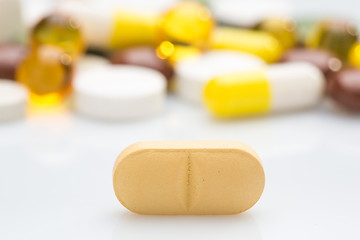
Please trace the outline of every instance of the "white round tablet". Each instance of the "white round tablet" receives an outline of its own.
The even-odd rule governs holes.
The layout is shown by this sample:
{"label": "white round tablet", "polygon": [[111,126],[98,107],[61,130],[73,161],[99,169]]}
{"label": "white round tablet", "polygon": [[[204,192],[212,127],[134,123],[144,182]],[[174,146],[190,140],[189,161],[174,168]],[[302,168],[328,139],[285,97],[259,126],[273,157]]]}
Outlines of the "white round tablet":
{"label": "white round tablet", "polygon": [[185,59],[177,63],[175,67],[176,79],[176,91],[180,97],[188,101],[199,104],[202,103],[202,97],[205,84],[213,78],[219,75],[257,69],[265,66],[265,62],[261,59],[253,55],[236,51],[222,50],[214,50],[205,53],[197,57]]}
{"label": "white round tablet", "polygon": [[26,112],[28,93],[27,89],[18,83],[14,81],[10,80],[6,80],[0,79],[0,121],[8,121],[19,118],[24,116]]}
{"label": "white round tablet", "polygon": [[126,120],[146,117],[157,113],[163,108],[166,92],[166,80],[162,74],[150,69],[141,67],[124,65],[109,65],[84,71],[80,71],[75,75],[74,84],[74,109],[81,114],[100,119],[107,120]]}
{"label": "white round tablet", "polygon": [[99,56],[92,54],[87,54],[83,56],[82,56],[77,63],[76,66],[77,71],[86,71],[86,70],[98,67],[101,67],[105,65],[110,64],[110,61],[104,57]]}

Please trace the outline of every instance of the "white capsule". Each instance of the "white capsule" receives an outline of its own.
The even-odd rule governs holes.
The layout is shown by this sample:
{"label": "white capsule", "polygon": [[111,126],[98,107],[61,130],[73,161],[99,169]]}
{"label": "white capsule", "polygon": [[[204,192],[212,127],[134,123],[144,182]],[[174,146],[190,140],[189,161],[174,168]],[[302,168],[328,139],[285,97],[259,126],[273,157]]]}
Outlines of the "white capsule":
{"label": "white capsule", "polygon": [[99,67],[78,72],[75,76],[74,83],[74,109],[81,114],[94,118],[113,121],[134,119],[146,117],[157,113],[162,110],[164,104],[166,91],[166,80],[163,75],[156,71],[147,68],[131,66],[117,65],[109,65],[107,66]]}
{"label": "white capsule", "polygon": [[5,80],[1,79],[0,82],[0,121],[8,121],[19,118],[23,117],[25,115],[28,95],[28,92],[25,87],[14,81],[10,80]]}
{"label": "white capsule", "polygon": [[324,77],[318,68],[311,64],[303,62],[292,62],[294,63],[275,64],[269,67],[266,72],[267,78],[269,79],[269,83],[271,94],[271,111],[283,111],[310,107],[317,104],[323,96],[325,85]]}
{"label": "white capsule", "polygon": [[197,57],[185,59],[177,63],[175,67],[177,90],[176,90],[179,96],[187,101],[198,104],[202,104],[202,96],[204,87],[207,82],[218,75],[237,72],[247,71],[264,67],[265,63],[262,59],[250,54],[233,51],[223,50],[214,50],[205,53]]}
{"label": "white capsule", "polygon": [[214,115],[222,117],[233,117],[245,115],[260,114],[272,112],[288,111],[316,106],[322,98],[325,87],[325,81],[322,72],[317,68],[309,63],[301,62],[293,62],[291,63],[278,64],[270,66],[266,69],[251,71],[240,73],[222,75],[215,78],[208,82],[204,91],[204,100],[207,107]]}

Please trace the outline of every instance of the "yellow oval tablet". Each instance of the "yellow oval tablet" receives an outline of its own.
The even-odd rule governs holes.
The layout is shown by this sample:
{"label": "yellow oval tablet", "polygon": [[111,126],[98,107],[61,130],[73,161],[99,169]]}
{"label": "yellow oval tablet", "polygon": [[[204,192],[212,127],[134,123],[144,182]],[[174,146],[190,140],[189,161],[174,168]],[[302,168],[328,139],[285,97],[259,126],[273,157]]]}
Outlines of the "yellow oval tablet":
{"label": "yellow oval tablet", "polygon": [[113,182],[115,194],[120,202],[128,209],[133,212],[143,214],[174,215],[236,214],[245,211],[253,206],[259,199],[263,191],[265,180],[264,171],[258,155],[249,146],[237,141],[150,141],[135,143],[124,150],[116,160],[113,171]]}

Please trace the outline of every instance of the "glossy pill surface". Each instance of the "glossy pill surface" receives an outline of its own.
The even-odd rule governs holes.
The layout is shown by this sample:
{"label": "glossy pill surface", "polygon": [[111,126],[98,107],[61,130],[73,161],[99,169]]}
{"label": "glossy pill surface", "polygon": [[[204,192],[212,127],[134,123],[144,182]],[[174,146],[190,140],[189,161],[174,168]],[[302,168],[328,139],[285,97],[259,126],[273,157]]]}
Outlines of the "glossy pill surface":
{"label": "glossy pill surface", "polygon": [[241,142],[233,141],[150,141],[135,143],[124,150],[116,160],[113,171],[113,183],[115,193],[118,199],[126,208],[135,213],[161,215],[199,215],[222,214],[235,214],[245,211],[253,206],[259,199],[263,191],[265,180],[264,171],[258,156],[251,148]]}
{"label": "glossy pill surface", "polygon": [[155,47],[140,46],[138,47],[132,47],[119,51],[115,52],[112,56],[110,60],[112,64],[119,64],[132,65],[144,67],[152,69],[157,71],[164,75],[168,80],[172,77],[174,72],[173,68],[167,59],[162,59],[158,56]]}
{"label": "glossy pill surface", "polygon": [[330,76],[328,84],[328,93],[333,100],[339,105],[347,109],[354,111],[360,111],[360,69],[345,69],[341,71]]}
{"label": "glossy pill surface", "polygon": [[250,30],[233,28],[227,27],[220,27],[215,29],[211,37],[210,44],[212,48],[219,49],[226,49],[235,50],[252,54],[256,55],[261,58],[270,63],[278,60],[283,52],[283,49],[278,40],[270,34],[265,32],[259,31]]}

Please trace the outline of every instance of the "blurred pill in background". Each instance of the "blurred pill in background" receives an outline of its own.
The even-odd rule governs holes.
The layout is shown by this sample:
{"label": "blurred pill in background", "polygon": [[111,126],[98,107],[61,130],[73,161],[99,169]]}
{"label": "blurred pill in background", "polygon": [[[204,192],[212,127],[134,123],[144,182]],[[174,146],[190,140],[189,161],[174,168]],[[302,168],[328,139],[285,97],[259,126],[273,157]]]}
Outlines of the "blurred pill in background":
{"label": "blurred pill in background", "polygon": [[213,28],[215,23],[215,21],[209,9],[204,5],[195,1],[182,1],[168,11],[161,17],[160,24],[160,37],[165,40],[169,41],[175,44],[181,44],[192,45],[201,48],[206,48]]}
{"label": "blurred pill in background", "polygon": [[25,87],[18,83],[14,81],[0,79],[0,121],[8,121],[20,118],[25,116],[27,103],[28,93]]}
{"label": "blurred pill in background", "polygon": [[16,76],[16,71],[21,62],[23,61],[27,53],[27,47],[22,45],[16,44],[0,44],[0,79],[4,79],[15,80]]}
{"label": "blurred pill in background", "polygon": [[192,103],[201,104],[202,100],[203,89],[206,83],[211,79],[217,76],[217,75],[250,70],[257,69],[264,67],[265,63],[262,59],[250,54],[226,50],[212,50],[196,57],[186,59],[178,62],[175,67],[176,79],[176,90],[179,96],[185,100]]}
{"label": "blurred pill in background", "polygon": [[62,100],[63,96],[71,90],[71,82],[73,67],[73,62],[72,57],[56,46],[48,45],[40,45],[30,50],[25,58],[21,63],[16,74],[16,79],[23,84],[29,89],[32,103],[46,105],[50,105],[58,103]]}
{"label": "blurred pill in background", "polygon": [[138,47],[133,47],[122,50],[116,51],[118,52],[113,53],[110,60],[112,64],[120,64],[133,65],[145,67],[158,71],[162,74],[169,80],[173,75],[174,71],[168,60],[160,58],[157,53],[156,48],[153,47],[141,46]]}
{"label": "blurred pill in background", "polygon": [[158,16],[151,13],[140,11],[136,11],[132,9],[110,8],[112,9],[107,8],[102,5],[96,5],[86,4],[83,2],[77,2],[71,1],[60,5],[57,9],[57,12],[71,16],[78,22],[83,32],[86,44],[91,48],[98,49],[115,49],[141,45],[150,45],[155,46],[160,40],[158,34]]}
{"label": "blurred pill in background", "polygon": [[319,49],[296,48],[286,51],[280,60],[282,62],[299,62],[304,61],[312,64],[319,68],[323,73],[326,78],[332,73],[340,70],[342,66],[342,62],[331,53],[325,50]]}
{"label": "blurred pill in background", "polygon": [[74,83],[74,97],[73,104],[74,110],[82,115],[97,119],[113,121],[130,120],[148,117],[161,111],[165,102],[166,90],[166,78],[160,73],[151,69],[142,67],[125,65],[109,65],[77,72],[75,76]]}
{"label": "blurred pill in background", "polygon": [[324,78],[322,72],[317,68],[311,64],[303,62],[278,64],[270,66],[266,69],[222,75],[214,78],[206,84],[204,92],[204,98],[206,107],[217,117],[237,117],[246,115],[261,114],[272,112],[288,111],[312,107],[318,104],[323,95],[325,86]]}
{"label": "blurred pill in background", "polygon": [[357,41],[358,34],[356,27],[349,22],[345,20],[332,19],[330,20],[323,20],[317,23],[310,31],[306,39],[306,47],[320,48],[325,49],[331,52],[341,60],[346,63],[348,59],[350,50]]}
{"label": "blurred pill in background", "polygon": [[12,43],[16,42],[17,43],[24,42],[25,38],[25,29],[23,21],[22,13],[21,8],[21,0],[0,0],[0,43],[8,43],[12,42]]}
{"label": "blurred pill in background", "polygon": [[296,45],[297,41],[296,31],[295,30],[296,26],[295,22],[291,18],[285,17],[270,17],[261,21],[255,28],[255,29],[264,31],[269,33],[273,35],[279,42],[284,49],[288,49],[293,47]]}
{"label": "blurred pill in background", "polygon": [[83,54],[77,62],[75,67],[76,71],[85,71],[88,69],[90,69],[104,66],[110,64],[110,62],[108,58],[99,55],[91,54],[85,54],[84,56]]}
{"label": "blurred pill in background", "polygon": [[263,59],[267,62],[271,63],[277,61],[281,56],[283,52],[283,48],[280,44],[278,40],[270,34],[262,31],[258,31],[242,29],[225,27],[219,27],[213,31],[210,44],[212,48],[217,49],[226,49],[235,50],[248,53],[253,54]]}
{"label": "blurred pill in background", "polygon": [[81,31],[80,30],[79,23],[76,22],[75,18],[69,16],[58,14],[52,14],[41,19],[34,27],[31,33],[30,39],[31,43],[35,47],[39,45],[45,44],[52,45],[56,46],[62,49],[65,53],[69,55],[74,59],[75,59],[81,55],[85,49],[84,42]]}
{"label": "blurred pill in background", "polygon": [[328,93],[331,98],[339,105],[346,109],[354,111],[360,111],[360,69],[345,69],[341,71],[333,74],[329,77],[328,89]]}
{"label": "blurred pill in background", "polygon": [[192,46],[187,45],[186,47],[185,45],[173,44],[168,41],[164,41],[156,48],[157,56],[163,59],[167,59],[169,61],[170,65],[174,66],[176,63],[187,58],[195,57],[200,55],[201,54],[201,50],[199,48]]}
{"label": "blurred pill in background", "polygon": [[265,18],[277,16],[287,16],[291,13],[291,8],[288,1],[280,0],[244,0],[240,1],[236,0],[215,0],[210,2],[210,6],[216,18],[220,24],[229,26],[247,28],[253,28],[258,24]]}

